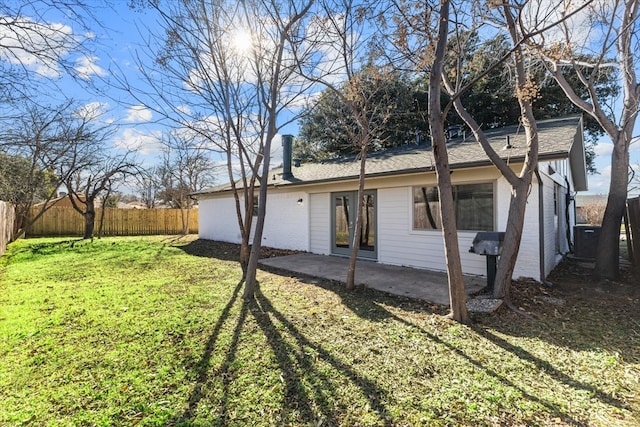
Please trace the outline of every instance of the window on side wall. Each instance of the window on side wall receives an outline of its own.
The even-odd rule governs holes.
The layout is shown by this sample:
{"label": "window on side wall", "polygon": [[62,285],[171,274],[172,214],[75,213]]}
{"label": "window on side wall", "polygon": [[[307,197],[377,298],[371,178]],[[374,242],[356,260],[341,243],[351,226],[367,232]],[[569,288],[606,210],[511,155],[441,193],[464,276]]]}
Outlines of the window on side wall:
{"label": "window on side wall", "polygon": [[[479,184],[466,184],[453,186],[454,205],[458,230],[481,231],[494,230],[494,216],[493,183],[481,183]],[[439,197],[436,186],[413,187],[413,230],[440,230],[442,226]]]}

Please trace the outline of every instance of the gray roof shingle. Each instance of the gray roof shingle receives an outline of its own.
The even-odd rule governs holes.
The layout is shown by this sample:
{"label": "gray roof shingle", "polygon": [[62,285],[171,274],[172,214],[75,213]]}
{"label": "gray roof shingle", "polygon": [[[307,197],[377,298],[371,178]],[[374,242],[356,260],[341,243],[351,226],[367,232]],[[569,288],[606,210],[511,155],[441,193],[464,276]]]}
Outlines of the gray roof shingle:
{"label": "gray roof shingle", "polygon": [[[383,151],[370,153],[366,161],[366,177],[415,173],[435,170],[435,162],[430,145],[407,145]],[[302,164],[298,167],[292,167],[293,179],[282,179],[283,168],[279,167],[269,171],[269,184],[277,186],[296,185],[353,179],[359,177],[359,158],[347,157],[328,161]],[[539,138],[539,156],[540,160],[568,158],[577,134],[582,131],[581,116],[570,116],[561,118],[541,121],[537,123]],[[523,160],[526,152],[526,142],[524,129],[518,125],[489,130],[485,132],[490,143],[501,157],[516,162]],[[472,135],[466,139],[460,138],[451,141],[447,144],[450,164],[452,169],[491,165],[490,160]],[[230,184],[227,183],[195,194],[217,193],[230,190]],[[512,148],[505,149],[507,134]]]}

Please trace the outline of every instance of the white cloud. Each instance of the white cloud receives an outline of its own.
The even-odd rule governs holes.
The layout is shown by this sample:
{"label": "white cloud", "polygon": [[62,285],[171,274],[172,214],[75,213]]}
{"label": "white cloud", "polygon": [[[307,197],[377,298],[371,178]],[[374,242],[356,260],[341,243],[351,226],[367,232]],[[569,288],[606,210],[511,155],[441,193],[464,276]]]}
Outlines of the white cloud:
{"label": "white cloud", "polygon": [[75,70],[81,78],[85,80],[89,80],[93,75],[104,76],[108,73],[104,69],[95,63],[100,59],[95,56],[84,56],[76,60]]}
{"label": "white cloud", "polygon": [[[616,12],[614,3],[609,0],[594,0],[585,6],[585,2],[570,0],[535,0],[527,2],[523,12],[523,19],[529,31],[547,28],[542,35],[534,37],[535,41],[549,46],[554,43],[559,42],[565,44],[569,42],[574,53],[593,54],[599,54],[599,51],[590,51],[595,46],[602,46],[604,38],[612,36],[606,34],[606,25],[601,25],[601,18],[604,14],[607,20]],[[565,21],[558,25],[552,25],[563,20]],[[608,43],[613,44],[610,39]]]}
{"label": "white cloud", "polygon": [[613,150],[613,144],[611,143],[607,143],[599,142],[594,148],[594,150],[597,156],[602,157],[606,156],[609,157]]}
{"label": "white cloud", "polygon": [[599,174],[593,175],[589,175],[588,180],[588,186],[589,188],[588,193],[595,194],[607,194],[609,190],[609,186],[611,174],[611,167],[610,165],[603,168],[599,168]]}
{"label": "white cloud", "polygon": [[129,108],[126,116],[125,121],[130,123],[134,122],[138,123],[143,122],[147,122],[151,120],[153,115],[151,110],[146,107],[142,105],[137,105]]}
{"label": "white cloud", "polygon": [[[91,102],[80,107],[75,113],[78,117],[85,118],[89,120],[94,120],[104,115],[108,111],[109,105],[108,103],[98,102]],[[105,122],[113,122],[113,119],[104,119]]]}
{"label": "white cloud", "polygon": [[159,153],[162,149],[161,138],[162,136],[160,131],[154,131],[147,133],[142,132],[136,129],[128,128],[121,132],[118,136],[114,138],[114,143],[116,148],[133,151],[137,151],[142,154],[150,154]]}
{"label": "white cloud", "polygon": [[176,107],[177,110],[183,114],[187,115],[191,115],[192,113],[192,111],[189,106],[185,105],[180,105]]}
{"label": "white cloud", "polygon": [[72,50],[78,46],[78,40],[73,34],[71,27],[60,23],[45,23],[37,22],[27,17],[20,16],[16,17],[0,16],[0,59],[11,64],[22,66],[42,76],[49,77],[59,77],[61,73],[59,63]]}

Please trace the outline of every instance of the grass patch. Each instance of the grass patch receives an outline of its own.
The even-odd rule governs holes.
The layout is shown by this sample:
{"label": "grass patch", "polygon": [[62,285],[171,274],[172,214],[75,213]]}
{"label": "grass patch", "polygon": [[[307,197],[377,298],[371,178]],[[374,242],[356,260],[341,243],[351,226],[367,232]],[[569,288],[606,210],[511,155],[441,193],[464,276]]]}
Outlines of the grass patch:
{"label": "grass patch", "polygon": [[[301,425],[430,425],[640,425],[640,328],[637,296],[612,295],[596,300],[577,294],[544,291],[532,283],[516,287],[516,303],[537,318],[533,321],[507,311],[477,318],[471,328],[443,319],[441,308],[366,291],[347,293],[334,283],[294,278],[260,271],[260,289],[254,302],[242,301],[240,275],[232,245],[168,237],[137,237],[94,240],[32,239],[14,242],[0,262],[0,425],[182,425],[186,426]],[[543,303],[543,297],[563,298],[564,305]]]}

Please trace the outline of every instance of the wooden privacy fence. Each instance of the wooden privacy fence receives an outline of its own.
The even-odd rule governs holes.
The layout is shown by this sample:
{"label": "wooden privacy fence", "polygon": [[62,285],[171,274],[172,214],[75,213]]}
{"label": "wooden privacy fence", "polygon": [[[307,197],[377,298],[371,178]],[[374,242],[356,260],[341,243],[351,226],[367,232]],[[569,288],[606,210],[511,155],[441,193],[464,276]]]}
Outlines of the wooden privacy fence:
{"label": "wooden privacy fence", "polygon": [[[179,209],[128,209],[106,208],[104,214],[104,223],[102,227],[102,235],[107,236],[142,235],[169,234],[181,234],[183,226],[182,214],[187,215],[187,210],[183,212]],[[31,227],[27,236],[82,236],[84,232],[84,217],[71,207],[60,207],[54,206],[47,210]],[[197,209],[190,209],[189,214],[189,228],[188,233],[198,233],[198,214]],[[101,223],[102,209],[98,208],[96,212],[94,235],[98,235]],[[35,215],[36,211],[32,210],[31,215]]]}
{"label": "wooden privacy fence", "polygon": [[4,253],[8,244],[12,239],[13,230],[15,218],[15,210],[14,206],[4,201],[0,201],[0,255],[1,257]]}
{"label": "wooden privacy fence", "polygon": [[629,250],[629,257],[633,264],[640,267],[640,196],[627,201],[626,219],[627,227],[627,242]]}

